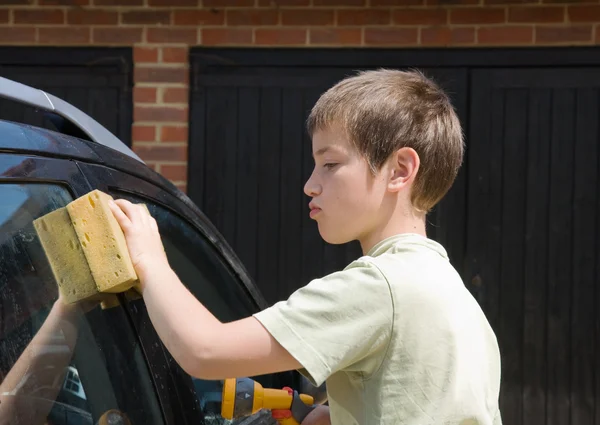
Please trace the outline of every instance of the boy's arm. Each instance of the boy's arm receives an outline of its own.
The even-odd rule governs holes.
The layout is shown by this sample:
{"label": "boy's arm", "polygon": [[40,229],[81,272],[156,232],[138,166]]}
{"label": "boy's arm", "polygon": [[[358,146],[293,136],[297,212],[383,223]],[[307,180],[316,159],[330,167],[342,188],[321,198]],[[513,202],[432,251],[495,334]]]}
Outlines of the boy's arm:
{"label": "boy's arm", "polygon": [[[0,424],[14,423],[15,419],[20,419],[28,423],[43,423],[49,412],[59,392],[64,379],[65,369],[68,365],[72,356],[77,337],[78,331],[76,323],[78,313],[74,307],[65,305],[60,297],[54,304],[46,320],[8,373],[4,380],[0,383]],[[43,354],[46,349],[54,347],[62,331],[67,350],[47,355]],[[35,393],[39,402],[21,401],[21,397],[25,398]]]}
{"label": "boy's arm", "polygon": [[199,302],[181,282],[168,263],[155,220],[141,207],[124,200],[118,200],[111,205],[112,211],[124,232],[133,263],[140,280],[142,293],[151,320],[159,336],[172,356],[187,373],[200,379],[221,379],[244,376],[252,376],[302,368],[301,364],[285,350],[255,318],[251,317],[229,323],[222,323]]}

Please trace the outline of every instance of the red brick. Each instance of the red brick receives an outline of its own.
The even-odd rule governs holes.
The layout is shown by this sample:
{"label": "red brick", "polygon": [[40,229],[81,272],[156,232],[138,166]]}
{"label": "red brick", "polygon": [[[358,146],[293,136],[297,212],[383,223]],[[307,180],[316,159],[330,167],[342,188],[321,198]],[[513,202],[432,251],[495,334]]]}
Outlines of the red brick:
{"label": "red brick", "polygon": [[134,145],[135,149],[133,150],[145,161],[187,161],[187,146],[178,146],[157,144],[151,145],[141,145]]}
{"label": "red brick", "polygon": [[178,67],[158,67],[136,66],[134,70],[134,81],[141,83],[188,83],[188,73],[187,69]]}
{"label": "red brick", "polygon": [[201,42],[204,45],[228,45],[251,44],[253,38],[251,29],[227,29],[215,28],[213,29],[202,29]]}
{"label": "red brick", "polygon": [[177,10],[173,11],[173,21],[175,25],[189,26],[210,25],[223,25],[225,22],[225,14],[222,10],[214,9],[199,9],[195,10],[189,9],[191,10]]}
{"label": "red brick", "polygon": [[529,7],[525,7],[511,7],[508,11],[508,22],[515,23],[550,23],[563,22],[565,18],[565,7],[539,6],[533,6]]}
{"label": "red brick", "polygon": [[171,14],[167,11],[146,11],[138,10],[136,11],[122,12],[122,24],[145,25],[169,24],[171,19]]}
{"label": "red brick", "polygon": [[124,45],[142,42],[143,28],[93,28],[93,39],[94,43],[107,44],[117,44]]}
{"label": "red brick", "polygon": [[316,6],[366,6],[367,3],[366,0],[313,0],[313,5]]}
{"label": "red brick", "polygon": [[389,10],[385,9],[363,9],[355,10],[349,9],[351,10],[337,10],[337,24],[343,26],[350,26],[357,25],[355,26],[372,25],[383,25],[390,24],[391,20],[391,14]]}
{"label": "red brick", "polygon": [[0,43],[8,43],[12,44],[16,43],[21,44],[31,44],[35,43],[36,37],[36,27],[0,27]]}
{"label": "red brick", "polygon": [[198,0],[147,0],[150,7],[194,7],[198,6]]}
{"label": "red brick", "polygon": [[187,166],[184,164],[179,165],[161,164],[161,175],[171,181],[187,181]]}
{"label": "red brick", "polygon": [[573,22],[582,23],[593,23],[600,22],[600,6],[594,5],[581,6],[570,5],[567,10],[568,12],[569,21]]}
{"label": "red brick", "polygon": [[[145,161],[146,166],[156,172],[158,172],[159,168],[160,168],[160,164],[157,162]],[[140,145],[134,144],[133,147],[134,150],[138,148],[137,147]]]}
{"label": "red brick", "polygon": [[362,38],[362,33],[361,29],[351,29],[329,28],[323,29],[311,29],[309,33],[310,41],[311,44],[353,45],[357,45],[361,44]]}
{"label": "red brick", "polygon": [[281,21],[283,25],[332,25],[334,22],[334,14],[333,10],[300,9],[290,10],[282,10],[281,15]]}
{"label": "red brick", "polygon": [[[483,0],[484,5],[493,5],[512,4],[526,4],[537,3],[536,1],[530,0]],[[561,0],[559,1],[563,1],[565,0]]]}
{"label": "red brick", "polygon": [[415,28],[392,28],[388,29],[380,28],[366,28],[364,38],[365,44],[376,45],[403,45],[416,44],[418,39],[418,30]]}
{"label": "red brick", "polygon": [[302,45],[306,44],[307,31],[303,29],[256,29],[255,42],[258,45]]}
{"label": "red brick", "polygon": [[7,10],[0,10],[0,23],[8,23],[9,21],[9,11]]}
{"label": "red brick", "polygon": [[536,43],[551,43],[574,42],[588,42],[592,41],[592,26],[584,25],[586,26],[553,26],[549,27],[545,26],[536,27]]}
{"label": "red brick", "polygon": [[[255,0],[202,0],[202,5],[205,7],[253,7],[255,4]],[[276,1],[279,3],[279,0]]]}
{"label": "red brick", "polygon": [[1,4],[4,6],[11,5],[31,5],[31,0],[2,0]]}
{"label": "red brick", "polygon": [[274,7],[295,6],[310,6],[310,0],[258,0],[258,6],[265,7]]}
{"label": "red brick", "polygon": [[91,42],[90,31],[90,27],[66,27],[62,28],[59,27],[55,28],[38,28],[39,44],[52,44],[71,45],[88,44]]}
{"label": "red brick", "polygon": [[227,24],[235,26],[240,25],[262,26],[263,25],[276,25],[279,21],[279,11],[275,9],[232,9],[227,11]]}
{"label": "red brick", "polygon": [[576,3],[583,4],[598,3],[598,0],[574,0],[570,1],[562,0],[541,0],[542,3],[553,4],[560,4],[564,5],[566,3]]}
{"label": "red brick", "polygon": [[188,103],[189,99],[189,89],[180,87],[169,87],[164,89],[162,97],[163,102],[168,103]]}
{"label": "red brick", "polygon": [[160,140],[163,142],[186,142],[188,139],[188,126],[163,126],[161,130]]}
{"label": "red brick", "polygon": [[135,124],[132,129],[132,138],[133,142],[151,142],[156,141],[156,126],[139,125]]}
{"label": "red brick", "polygon": [[393,23],[401,25],[445,25],[448,20],[448,14],[446,9],[439,9],[406,9],[394,10],[393,15]]}
{"label": "red brick", "polygon": [[95,6],[144,6],[144,0],[93,0]]}
{"label": "red brick", "polygon": [[477,8],[458,8],[450,10],[450,24],[488,24],[505,23],[505,9],[501,8],[490,8],[481,7]]}
{"label": "red brick", "polygon": [[595,41],[596,43],[600,43],[600,26],[597,26],[595,32]]}
{"label": "red brick", "polygon": [[188,113],[187,108],[173,107],[168,107],[164,106],[160,107],[140,106],[135,106],[134,111],[134,121],[137,122],[151,121],[162,122],[182,122],[187,123],[188,119]]}
{"label": "red brick", "polygon": [[87,9],[72,9],[67,12],[67,24],[82,25],[114,25],[118,24],[118,13],[103,10]]}
{"label": "red brick", "polygon": [[421,44],[426,45],[450,45],[471,44],[475,42],[475,28],[459,27],[460,28],[443,27],[432,27],[430,28],[421,28]]}
{"label": "red brick", "polygon": [[[86,6],[90,5],[90,0],[38,0],[38,4],[41,6],[48,6],[46,5],[53,6]],[[1,4],[7,4],[4,0]]]}
{"label": "red brick", "polygon": [[133,58],[135,63],[153,63],[158,62],[158,48],[138,46],[134,46],[133,51]]}
{"label": "red brick", "polygon": [[528,44],[533,42],[533,27],[529,26],[504,26],[502,27],[483,27],[478,30],[478,44],[504,44],[508,45],[521,44]]}
{"label": "red brick", "polygon": [[[409,6],[413,6],[422,5],[424,2],[424,0],[370,0],[370,6],[403,6],[401,7]],[[442,0],[445,1],[447,0]]]}
{"label": "red brick", "polygon": [[133,90],[133,95],[134,103],[157,103],[157,95],[158,89],[155,87],[145,87],[135,86]]}
{"label": "red brick", "polygon": [[57,10],[49,9],[48,10],[42,9],[31,9],[27,10],[14,10],[13,13],[14,24],[64,24],[65,20],[64,11],[56,9]]}
{"label": "red brick", "polygon": [[443,6],[464,5],[476,5],[480,4],[480,0],[425,0],[425,4],[428,6]]}
{"label": "red brick", "polygon": [[162,62],[167,63],[188,63],[188,49],[184,47],[164,47],[160,50],[162,50]]}
{"label": "red brick", "polygon": [[197,44],[197,29],[184,29],[162,28],[147,28],[147,41],[151,43],[174,43]]}

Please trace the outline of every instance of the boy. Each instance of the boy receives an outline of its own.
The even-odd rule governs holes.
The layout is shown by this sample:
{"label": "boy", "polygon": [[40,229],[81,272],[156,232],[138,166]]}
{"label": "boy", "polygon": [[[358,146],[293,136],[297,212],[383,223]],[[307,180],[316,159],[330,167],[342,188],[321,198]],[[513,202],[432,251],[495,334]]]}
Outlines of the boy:
{"label": "boy", "polygon": [[249,376],[299,369],[318,386],[326,381],[330,411],[324,407],[313,412],[303,423],[327,423],[348,425],[403,424],[500,425],[499,407],[500,361],[496,338],[484,315],[450,263],[443,247],[426,237],[425,215],[450,189],[463,159],[463,139],[459,121],[447,96],[434,83],[418,72],[382,70],[361,73],[338,83],[319,98],[307,122],[312,139],[315,167],[304,189],[310,199],[310,216],[317,222],[320,234],[327,243],[338,244],[359,240],[364,255],[340,271],[313,281],[281,302],[253,316],[231,323],[221,323],[185,289],[167,263],[155,220],[140,207],[119,199],[111,207],[125,234],[151,320],[170,353],[190,375],[206,379]]}

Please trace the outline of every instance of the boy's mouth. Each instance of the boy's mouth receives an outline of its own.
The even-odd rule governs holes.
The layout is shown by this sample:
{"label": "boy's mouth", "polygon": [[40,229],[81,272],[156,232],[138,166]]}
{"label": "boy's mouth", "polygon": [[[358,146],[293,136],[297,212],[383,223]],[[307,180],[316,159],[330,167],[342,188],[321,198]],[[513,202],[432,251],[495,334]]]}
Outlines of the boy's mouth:
{"label": "boy's mouth", "polygon": [[320,212],[321,212],[321,208],[317,207],[315,204],[311,203],[309,204],[310,212],[310,217],[312,218]]}

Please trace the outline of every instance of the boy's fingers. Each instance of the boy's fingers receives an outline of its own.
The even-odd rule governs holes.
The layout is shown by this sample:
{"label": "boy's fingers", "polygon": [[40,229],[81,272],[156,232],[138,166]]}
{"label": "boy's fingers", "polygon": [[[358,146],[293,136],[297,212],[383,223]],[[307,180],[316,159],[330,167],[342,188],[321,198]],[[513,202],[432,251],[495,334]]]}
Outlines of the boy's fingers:
{"label": "boy's fingers", "polygon": [[140,211],[139,207],[124,199],[118,199],[114,201],[114,202],[122,211],[128,218],[132,222],[139,223],[144,218]]}
{"label": "boy's fingers", "polygon": [[124,213],[120,206],[117,202],[113,201],[109,201],[109,207],[121,227],[127,227],[131,225],[131,221],[128,216]]}
{"label": "boy's fingers", "polygon": [[153,230],[157,232],[159,231],[158,226],[156,221],[152,216],[150,219],[150,224]]}

